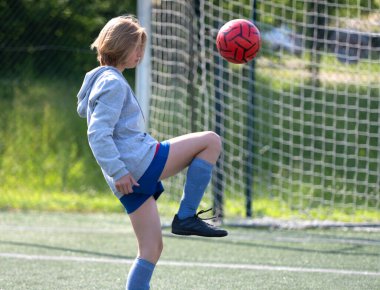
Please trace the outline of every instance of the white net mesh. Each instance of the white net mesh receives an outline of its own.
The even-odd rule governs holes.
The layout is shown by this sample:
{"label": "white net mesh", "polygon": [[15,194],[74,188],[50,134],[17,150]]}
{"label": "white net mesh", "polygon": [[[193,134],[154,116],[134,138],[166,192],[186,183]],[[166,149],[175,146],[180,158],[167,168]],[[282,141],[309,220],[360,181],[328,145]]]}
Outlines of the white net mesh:
{"label": "white net mesh", "polygon": [[[319,1],[196,1],[154,1],[152,15],[151,51],[152,55],[152,92],[150,110],[150,131],[160,140],[195,131],[214,130],[223,137],[224,152],[216,169],[208,197],[223,195],[224,213],[229,217],[252,212],[254,216],[292,217],[299,216],[311,219],[333,219],[347,221],[379,221],[380,197],[380,154],[379,137],[380,117],[380,1]],[[253,19],[262,33],[263,46],[255,62],[244,65],[232,65],[222,60],[215,47],[216,32],[226,21],[237,18]],[[184,175],[165,181],[166,189],[177,201],[181,193]]]}

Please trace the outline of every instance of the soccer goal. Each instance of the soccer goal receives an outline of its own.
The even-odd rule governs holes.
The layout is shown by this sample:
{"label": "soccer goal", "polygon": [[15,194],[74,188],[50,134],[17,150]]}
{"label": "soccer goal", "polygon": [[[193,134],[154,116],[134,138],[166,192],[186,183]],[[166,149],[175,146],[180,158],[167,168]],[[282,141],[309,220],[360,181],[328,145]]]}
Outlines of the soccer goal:
{"label": "soccer goal", "polygon": [[[224,151],[216,167],[212,183],[207,193],[217,213],[227,218],[244,217],[267,217],[285,219],[328,220],[344,222],[380,222],[380,5],[379,1],[285,1],[248,1],[157,0],[153,1],[138,1],[140,19],[150,35],[144,62],[138,70],[137,93],[141,99],[149,119],[148,130],[160,140],[195,131],[213,130],[222,137]],[[226,22],[237,17],[252,20],[261,32],[262,47],[257,58],[248,64],[236,65],[227,62],[218,55],[215,43],[216,32]],[[184,174],[165,182],[168,191],[177,201],[181,195]]]}

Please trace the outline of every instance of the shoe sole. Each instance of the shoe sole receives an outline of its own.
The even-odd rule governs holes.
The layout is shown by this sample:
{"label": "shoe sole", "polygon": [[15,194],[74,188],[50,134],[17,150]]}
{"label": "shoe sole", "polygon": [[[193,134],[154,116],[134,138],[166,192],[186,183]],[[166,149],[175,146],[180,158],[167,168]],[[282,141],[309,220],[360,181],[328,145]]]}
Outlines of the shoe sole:
{"label": "shoe sole", "polygon": [[174,234],[178,235],[187,236],[193,235],[197,236],[208,237],[224,237],[228,235],[228,233],[212,234],[208,234],[198,233],[186,231],[172,231],[174,230],[170,231]]}

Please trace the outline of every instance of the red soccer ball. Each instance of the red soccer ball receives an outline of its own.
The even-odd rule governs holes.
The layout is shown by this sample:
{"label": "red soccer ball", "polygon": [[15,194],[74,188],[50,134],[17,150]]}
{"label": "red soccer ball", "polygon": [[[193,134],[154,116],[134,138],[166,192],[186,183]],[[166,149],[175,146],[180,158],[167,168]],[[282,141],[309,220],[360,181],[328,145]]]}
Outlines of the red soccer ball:
{"label": "red soccer ball", "polygon": [[218,32],[216,40],[216,44],[218,51],[223,58],[232,63],[239,64],[247,63],[253,59],[257,54],[261,46],[261,40],[260,33],[256,26],[252,22],[245,19],[235,19],[226,23],[222,26]]}

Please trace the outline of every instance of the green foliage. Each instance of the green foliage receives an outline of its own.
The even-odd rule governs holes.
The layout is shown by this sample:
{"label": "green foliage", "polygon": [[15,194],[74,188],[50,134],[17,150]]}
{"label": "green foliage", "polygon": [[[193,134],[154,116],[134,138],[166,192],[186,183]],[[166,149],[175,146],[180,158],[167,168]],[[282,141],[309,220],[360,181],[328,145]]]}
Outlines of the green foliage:
{"label": "green foliage", "polygon": [[32,75],[49,75],[54,74],[69,77],[74,75],[78,76],[95,64],[94,54],[90,49],[90,45],[97,35],[102,26],[111,18],[123,14],[136,14],[136,1],[122,0],[113,0],[103,1],[99,0],[91,1],[78,0],[74,1],[65,0],[61,1],[41,0],[37,1],[23,0],[0,0],[0,17],[2,21],[2,26],[0,30],[0,56],[2,63],[0,70],[3,77],[16,77]]}
{"label": "green foliage", "polygon": [[80,119],[76,113],[76,93],[79,87],[78,82],[43,80],[35,81],[28,84],[15,85],[13,97],[0,95],[0,110],[7,113],[1,115],[0,148],[0,178],[3,182],[0,186],[8,188],[21,188],[26,187],[30,189],[41,190],[39,189],[65,191],[74,189],[79,192],[94,188],[106,190],[98,166],[94,161],[91,153],[87,144],[86,129],[85,121]]}
{"label": "green foliage", "polygon": [[341,17],[356,18],[365,16],[373,10],[380,8],[380,1],[376,0],[363,0],[359,1],[355,0],[343,0],[313,1],[278,0],[273,0],[271,1],[258,1],[258,9],[260,13],[259,21],[263,23],[269,23],[275,26],[281,25],[282,19],[293,19],[296,26],[300,24],[303,26],[305,25],[305,16],[307,13],[312,14],[314,5],[318,6],[316,11],[325,14],[326,17]]}

